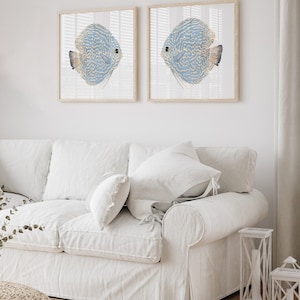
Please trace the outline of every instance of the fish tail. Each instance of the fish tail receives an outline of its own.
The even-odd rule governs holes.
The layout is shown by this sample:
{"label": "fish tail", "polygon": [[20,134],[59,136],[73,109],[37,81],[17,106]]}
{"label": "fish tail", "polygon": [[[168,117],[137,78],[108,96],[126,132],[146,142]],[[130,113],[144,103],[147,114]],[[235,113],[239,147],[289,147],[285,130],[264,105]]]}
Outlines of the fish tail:
{"label": "fish tail", "polygon": [[78,65],[79,67],[80,61],[79,54],[77,52],[73,51],[69,51],[70,64],[72,68],[73,69],[77,69]]}
{"label": "fish tail", "polygon": [[221,60],[222,53],[223,49],[223,46],[221,45],[217,45],[219,46],[216,46],[210,49],[210,55],[209,59],[214,65],[218,66]]}

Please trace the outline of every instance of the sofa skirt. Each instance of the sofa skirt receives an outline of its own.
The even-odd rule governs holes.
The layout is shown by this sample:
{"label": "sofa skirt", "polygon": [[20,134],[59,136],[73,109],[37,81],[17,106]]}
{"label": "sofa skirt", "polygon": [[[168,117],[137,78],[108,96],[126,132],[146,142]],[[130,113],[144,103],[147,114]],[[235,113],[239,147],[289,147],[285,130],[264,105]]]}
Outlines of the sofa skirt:
{"label": "sofa skirt", "polygon": [[163,299],[163,284],[161,284],[160,271],[160,264],[147,264],[97,258],[82,256],[78,256],[62,253],[53,253],[21,250],[9,248],[5,248],[1,250],[0,265],[1,271],[0,280],[19,283],[32,287],[50,296],[61,298],[76,300],[139,299],[149,299],[150,294],[152,299]]}
{"label": "sofa skirt", "polygon": [[[133,300],[185,300],[189,299],[198,300],[210,300],[221,299],[239,289],[239,235],[236,233],[218,241],[204,245],[197,244],[191,247],[187,254],[188,262],[187,276],[184,268],[176,267],[167,271],[168,260],[153,264],[138,263],[83,256],[79,256],[62,253],[53,253],[21,250],[10,248],[1,249],[0,266],[0,281],[16,282],[30,286],[50,296],[75,300],[110,300],[114,299]],[[179,284],[184,280],[187,284]]]}

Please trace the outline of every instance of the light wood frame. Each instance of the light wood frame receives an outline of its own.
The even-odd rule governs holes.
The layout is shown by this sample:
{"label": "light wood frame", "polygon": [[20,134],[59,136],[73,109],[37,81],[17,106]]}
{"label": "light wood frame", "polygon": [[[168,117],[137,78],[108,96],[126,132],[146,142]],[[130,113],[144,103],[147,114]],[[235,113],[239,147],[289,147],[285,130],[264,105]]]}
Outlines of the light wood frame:
{"label": "light wood frame", "polygon": [[[95,10],[62,11],[58,13],[59,47],[59,54],[58,99],[62,102],[133,102],[137,100],[137,7],[125,7],[123,8],[118,8]],[[82,33],[87,24],[98,23],[108,29],[114,35],[112,29],[105,26],[107,22],[110,24],[114,23],[115,31],[119,30],[118,35],[119,39],[115,37],[119,44],[122,50],[122,57],[119,62],[119,65],[113,69],[112,74],[109,79],[105,78],[106,83],[102,82],[98,85],[92,86],[83,79],[80,73],[70,65],[69,50],[80,52],[76,48],[75,41],[76,37]],[[66,32],[68,28],[72,29],[70,35],[73,33],[72,26],[76,27],[74,31],[73,46],[68,47],[66,42],[62,39],[69,37]],[[70,28],[66,25],[68,21],[66,18],[70,20],[74,19],[74,26],[71,22]],[[79,28],[79,17],[81,22],[88,22]],[[127,81],[129,82],[129,87],[124,86]],[[96,20],[104,20],[103,24]],[[76,91],[72,90],[73,86]],[[132,19],[132,27],[130,24]],[[127,26],[125,22],[129,22]]]}
{"label": "light wood frame", "polygon": [[[219,0],[214,1],[206,1],[189,3],[171,4],[148,6],[148,97],[148,101],[155,102],[234,102],[238,101],[238,64],[239,60],[238,37],[238,0]],[[209,9],[219,9],[221,13],[225,13],[230,12],[224,21],[220,22],[220,17],[217,26],[224,24],[229,24],[226,35],[229,37],[226,41],[216,34],[216,40],[220,41],[226,45],[223,49],[221,61],[218,67],[214,67],[212,71],[198,84],[186,84],[183,86],[176,80],[175,76],[159,54],[167,37],[179,23],[172,20],[172,14],[177,18],[181,18],[180,22],[186,19],[180,15],[180,11],[187,10],[191,11],[190,17],[195,17],[192,9],[201,11],[202,8]],[[213,76],[220,78],[226,78],[227,81],[225,89],[225,82],[220,86],[218,91],[214,92],[209,86],[209,76],[217,72],[221,75]],[[166,36],[166,29],[159,37],[159,33],[164,27],[163,21],[158,21],[162,14],[165,19],[168,14],[168,33]],[[230,66],[227,74],[224,66]],[[226,92],[220,93],[219,90],[225,90]],[[154,72],[159,75],[156,79]],[[158,85],[162,86],[160,92]],[[231,86],[229,91],[228,82]],[[230,54],[228,50],[234,51]],[[162,77],[166,75],[166,80]],[[214,42],[211,47],[216,45]],[[205,92],[200,91],[205,89]],[[204,96],[197,96],[201,94]]]}

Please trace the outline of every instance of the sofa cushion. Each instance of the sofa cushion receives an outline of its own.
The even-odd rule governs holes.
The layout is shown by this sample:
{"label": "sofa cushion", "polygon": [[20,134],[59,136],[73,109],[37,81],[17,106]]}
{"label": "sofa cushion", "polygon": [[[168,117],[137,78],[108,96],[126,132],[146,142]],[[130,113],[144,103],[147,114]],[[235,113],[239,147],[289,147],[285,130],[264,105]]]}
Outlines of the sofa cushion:
{"label": "sofa cushion", "polygon": [[91,198],[90,203],[90,209],[94,218],[98,223],[101,229],[105,225],[111,223],[118,214],[124,205],[129,193],[130,183],[128,176],[123,174],[113,174],[101,182],[94,192]]}
{"label": "sofa cushion", "polygon": [[127,208],[125,206],[118,216],[109,225],[105,226],[103,230],[100,229],[97,223],[92,216],[91,213],[83,215],[71,220],[60,227],[61,245],[65,252],[70,254],[109,258],[136,262],[151,263],[155,263],[160,261],[162,244],[161,235],[161,225],[157,223],[151,227],[149,223],[139,226],[139,221],[132,217]]}
{"label": "sofa cushion", "polygon": [[[256,162],[257,155],[255,151],[247,147],[195,147],[199,159],[202,163],[217,169],[223,173],[219,180],[220,188],[217,193],[230,192],[249,192],[253,190]],[[141,163],[154,154],[166,148],[166,146],[141,144],[131,144],[130,149],[130,155],[128,169],[128,175],[131,176]]]}
{"label": "sofa cushion", "polygon": [[[32,200],[25,196],[20,194],[14,193],[4,192],[2,196],[0,194],[0,199],[2,198],[1,202],[0,203],[0,210],[5,209],[11,208],[15,206],[16,207],[21,206],[27,203],[33,202]],[[6,201],[3,200],[8,200]]]}
{"label": "sofa cushion", "polygon": [[51,154],[52,142],[49,140],[0,140],[0,187],[4,185],[4,190],[8,192],[13,192],[22,194],[34,200],[41,200],[44,189],[45,188]]}
{"label": "sofa cushion", "polygon": [[133,143],[130,145],[129,154],[128,175],[131,176],[135,170],[139,167],[140,164],[148,158],[161,151],[167,148],[169,146],[163,145],[157,145],[141,144]]}
{"label": "sofa cushion", "polygon": [[153,208],[164,211],[171,206],[172,202],[181,196],[187,194],[194,197],[201,196],[206,196],[212,188],[212,180],[217,181],[222,173],[217,170],[205,165],[200,162],[191,142],[186,142],[168,148],[152,156],[143,162],[133,173],[130,177],[131,185],[130,193],[127,204],[130,211],[137,219],[144,219],[157,212]]}
{"label": "sofa cushion", "polygon": [[99,183],[103,175],[108,172],[123,173],[127,173],[128,153],[128,144],[117,144],[90,142],[74,141],[65,141],[59,140],[54,143],[51,163],[43,200],[64,199],[72,199],[85,200],[89,192],[94,189]]}
{"label": "sofa cushion", "polygon": [[230,192],[251,192],[253,189],[254,182],[257,153],[253,150],[247,147],[198,147],[196,151],[201,162],[219,170],[223,173],[219,181],[220,186],[219,193]]}
{"label": "sofa cushion", "polygon": [[[76,200],[58,200],[56,201],[40,202],[28,204],[18,207],[18,211],[11,217],[11,221],[7,226],[8,233],[12,231],[12,230],[25,225],[32,225],[36,224],[45,227],[43,231],[38,230],[27,231],[25,229],[23,234],[18,234],[11,240],[4,245],[8,247],[20,249],[53,252],[60,252],[62,251],[59,245],[59,237],[58,228],[66,222],[80,215],[88,213],[84,202]],[[0,213],[0,224],[3,224],[4,218],[8,214],[8,210],[2,210]]]}

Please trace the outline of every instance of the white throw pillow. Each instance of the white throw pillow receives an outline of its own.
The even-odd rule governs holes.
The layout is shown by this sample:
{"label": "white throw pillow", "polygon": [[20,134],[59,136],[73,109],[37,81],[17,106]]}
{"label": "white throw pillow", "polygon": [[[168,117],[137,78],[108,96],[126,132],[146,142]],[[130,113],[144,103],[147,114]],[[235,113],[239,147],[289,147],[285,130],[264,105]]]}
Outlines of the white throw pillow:
{"label": "white throw pillow", "polygon": [[[200,162],[211,167],[221,171],[222,175],[219,181],[220,188],[218,189],[218,193],[231,192],[250,192],[253,190],[257,155],[255,151],[247,147],[197,147],[196,150]],[[161,146],[145,144],[137,144],[135,143],[130,145],[130,153],[128,169],[128,175],[131,176],[141,163],[151,156],[166,148],[165,146]]]}
{"label": "white throw pillow", "polygon": [[92,211],[91,210],[90,206],[91,200],[95,192],[99,185],[100,184],[106,179],[111,176],[116,174],[113,172],[107,172],[109,173],[105,173],[102,177],[98,185],[96,186],[89,192],[85,202],[86,203],[86,207],[88,211]]}
{"label": "white throw pillow", "polygon": [[101,180],[104,173],[111,172],[123,174],[126,172],[128,163],[128,153],[129,149],[128,144],[122,143],[117,144],[111,143],[90,142],[82,141],[69,141],[59,140],[54,142],[53,146],[53,150],[47,182],[43,198],[43,200],[66,199],[85,200],[89,192],[97,186]]}
{"label": "white throw pillow", "polygon": [[102,229],[104,225],[106,225],[113,221],[120,211],[125,203],[128,196],[130,187],[130,183],[129,179],[127,175],[119,174],[114,174],[102,181],[98,186],[94,192],[90,200],[90,209],[94,217]]}
{"label": "white throw pillow", "polygon": [[130,178],[131,186],[129,197],[127,203],[130,212],[138,219],[145,219],[156,212],[155,208],[166,210],[175,201],[181,196],[197,196],[206,195],[212,188],[212,181],[217,182],[222,172],[202,164],[199,160],[196,152],[191,142],[186,142],[166,149],[152,156],[143,162],[132,174]]}

